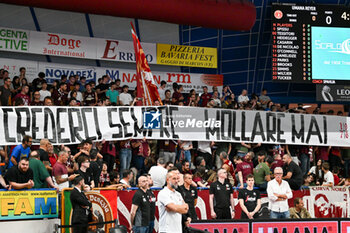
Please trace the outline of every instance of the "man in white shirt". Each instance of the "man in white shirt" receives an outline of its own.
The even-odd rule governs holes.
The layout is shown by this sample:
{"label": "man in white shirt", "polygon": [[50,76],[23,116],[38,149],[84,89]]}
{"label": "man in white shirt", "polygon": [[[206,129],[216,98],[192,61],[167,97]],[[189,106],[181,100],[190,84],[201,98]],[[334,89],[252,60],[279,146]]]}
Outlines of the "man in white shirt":
{"label": "man in white shirt", "polygon": [[157,166],[152,166],[149,171],[148,174],[150,174],[153,181],[153,187],[161,188],[164,186],[166,179],[167,172],[168,172],[166,168],[165,170],[165,162],[164,158],[159,158],[157,161]]}
{"label": "man in white shirt", "polygon": [[329,170],[330,168],[330,164],[328,162],[324,162],[323,164],[322,162],[322,170],[324,173],[324,180],[322,186],[324,186],[333,187],[334,183],[334,178],[333,173]]}
{"label": "man in white shirt", "polygon": [[165,98],[165,93],[166,83],[167,85],[166,81],[162,80],[160,84],[160,87],[158,88],[158,92],[161,99],[162,100],[166,99]]}
{"label": "man in white shirt", "polygon": [[133,101],[133,100],[132,96],[128,93],[129,87],[126,85],[123,86],[123,91],[119,96],[119,101],[120,105],[126,106],[124,105],[126,105],[130,106]]}
{"label": "man in white shirt", "polygon": [[293,195],[290,187],[287,181],[283,180],[282,179],[283,173],[283,169],[280,167],[276,167],[274,170],[274,177],[276,178],[268,182],[267,187],[267,192],[269,201],[270,217],[272,219],[285,219],[290,217],[289,211],[288,200],[288,199],[292,198]]}
{"label": "man in white shirt", "polygon": [[238,103],[241,104],[247,104],[249,100],[249,97],[247,95],[247,90],[243,89],[241,94],[238,98]]}
{"label": "man in white shirt", "polygon": [[178,188],[179,175],[174,171],[170,171],[167,175],[167,185],[164,189],[159,192],[158,197],[159,221],[159,233],[182,233],[182,223],[181,225],[182,218],[182,214],[187,214],[189,207],[184,201],[180,193],[174,190]]}

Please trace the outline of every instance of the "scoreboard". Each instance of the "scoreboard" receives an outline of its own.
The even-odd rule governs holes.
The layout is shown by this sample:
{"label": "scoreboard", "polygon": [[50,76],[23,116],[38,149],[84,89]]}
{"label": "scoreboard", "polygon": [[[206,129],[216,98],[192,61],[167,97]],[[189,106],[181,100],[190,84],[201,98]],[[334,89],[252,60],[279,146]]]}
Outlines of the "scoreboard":
{"label": "scoreboard", "polygon": [[272,81],[302,83],[310,83],[349,84],[350,78],[350,8],[338,5],[306,5],[284,4],[272,4]]}

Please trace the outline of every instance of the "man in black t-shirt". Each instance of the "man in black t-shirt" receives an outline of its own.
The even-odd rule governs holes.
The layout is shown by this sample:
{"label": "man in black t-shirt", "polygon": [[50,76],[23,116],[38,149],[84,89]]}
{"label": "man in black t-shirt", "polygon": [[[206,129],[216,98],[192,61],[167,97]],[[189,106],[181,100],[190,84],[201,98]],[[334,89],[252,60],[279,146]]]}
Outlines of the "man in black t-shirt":
{"label": "man in black t-shirt", "polygon": [[[209,198],[209,202],[212,219],[229,219],[234,218],[235,214],[233,194],[232,185],[228,182],[227,177],[227,173],[225,169],[219,169],[217,174],[218,176],[218,180],[210,185],[209,194],[210,192]],[[231,205],[231,211],[230,207]]]}
{"label": "man in black t-shirt", "polygon": [[242,209],[241,215],[241,219],[256,219],[260,216],[259,215],[258,213],[261,207],[261,203],[260,192],[259,190],[254,190],[254,176],[250,173],[247,177],[246,184],[247,182],[247,188],[245,189],[240,189],[239,192],[238,197],[241,209]]}
{"label": "man in black t-shirt", "polygon": [[148,183],[148,179],[146,175],[141,175],[138,180],[139,188],[135,193],[132,199],[132,204],[130,214],[131,225],[130,230],[133,230],[134,233],[143,233],[147,232],[149,228],[150,218],[150,205],[149,198],[147,194]]}
{"label": "man in black t-shirt", "polygon": [[150,205],[150,221],[149,228],[147,233],[153,233],[154,225],[155,215],[156,201],[156,197],[153,192],[153,191],[149,188],[153,186],[153,181],[151,177],[151,175],[147,174],[148,181],[147,194],[149,199]]}
{"label": "man in black t-shirt", "polygon": [[51,145],[51,144],[48,139],[41,139],[40,142],[40,146],[38,150],[38,153],[40,157],[40,159],[44,164],[46,168],[49,172],[52,172],[52,168],[49,160],[49,156],[48,154],[49,148]]}
{"label": "man in black t-shirt", "polygon": [[95,183],[94,181],[92,172],[90,168],[90,162],[88,157],[84,156],[80,156],[78,160],[79,170],[78,170],[74,173],[78,174],[84,178],[84,181],[85,185],[89,186],[90,190],[91,189],[95,187]]}
{"label": "man in black t-shirt", "polygon": [[33,176],[33,172],[31,168],[29,168],[29,159],[26,157],[21,157],[18,166],[14,166],[9,169],[5,177],[8,182],[13,189],[31,189],[34,185]]}
{"label": "man in black t-shirt", "polygon": [[186,204],[187,203],[189,207],[189,210],[186,216],[191,218],[191,220],[195,220],[197,219],[197,215],[195,209],[196,203],[197,205],[197,200],[198,196],[197,189],[191,185],[192,181],[192,175],[190,174],[185,174],[183,180],[184,178],[184,183],[183,185],[179,187],[177,191],[181,194]]}
{"label": "man in black t-shirt", "polygon": [[282,179],[288,182],[292,190],[299,190],[303,182],[303,176],[301,168],[294,162],[293,163],[292,158],[290,154],[285,154],[283,157],[284,166],[283,167],[284,175]]}

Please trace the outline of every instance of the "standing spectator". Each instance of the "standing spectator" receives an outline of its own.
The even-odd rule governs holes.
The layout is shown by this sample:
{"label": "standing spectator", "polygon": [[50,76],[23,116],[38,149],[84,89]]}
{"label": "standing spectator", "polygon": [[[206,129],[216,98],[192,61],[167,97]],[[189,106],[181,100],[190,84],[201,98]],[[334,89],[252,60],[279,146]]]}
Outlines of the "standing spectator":
{"label": "standing spectator", "polygon": [[183,86],[181,85],[179,85],[175,90],[172,96],[172,103],[176,105],[180,104],[179,103],[179,102],[183,102],[184,101],[184,97],[182,93],[183,89]]}
{"label": "standing spectator", "polygon": [[8,78],[4,78],[4,85],[2,86],[0,86],[0,94],[1,106],[10,106],[12,101],[11,100],[11,79],[7,77]]}
{"label": "standing spectator", "polygon": [[42,86],[40,92],[39,90],[40,96],[40,101],[45,101],[43,100],[47,97],[51,97],[51,92],[47,90],[47,83],[46,81],[42,83]]}
{"label": "standing spectator", "polygon": [[139,189],[135,192],[133,197],[132,200],[132,204],[130,214],[130,223],[131,223],[130,227],[133,231],[135,233],[147,233],[148,231],[150,220],[150,203],[149,198],[147,194],[148,184],[148,180],[147,176],[141,175],[138,179]]}
{"label": "standing spectator", "polygon": [[154,225],[155,215],[156,201],[156,197],[153,192],[153,191],[149,188],[153,186],[153,181],[150,175],[148,173],[147,178],[148,176],[148,181],[147,194],[149,199],[150,205],[150,219],[149,228],[147,233],[153,233]]}
{"label": "standing spectator", "polygon": [[285,154],[283,157],[284,164],[283,168],[284,172],[283,180],[287,181],[289,184],[292,190],[299,190],[303,182],[303,175],[301,170],[299,166],[293,161],[292,160],[292,156],[289,154]]}
{"label": "standing spectator", "polygon": [[97,94],[92,88],[91,84],[89,83],[85,85],[86,90],[85,91],[83,95],[83,101],[85,106],[96,106],[98,101]]}
{"label": "standing spectator", "polygon": [[228,97],[232,96],[230,95],[233,94],[229,86],[228,85],[224,85],[222,91],[221,97],[221,101],[223,102],[228,99]]}
{"label": "standing spectator", "polygon": [[179,141],[180,153],[180,158],[177,159],[181,162],[184,160],[189,162],[191,168],[191,151],[190,151],[193,147],[192,142],[190,141]]}
{"label": "standing spectator", "polygon": [[350,172],[350,148],[342,148],[341,151],[342,160],[344,163],[344,176],[345,178],[349,178]]}
{"label": "standing spectator", "polygon": [[68,101],[67,94],[67,84],[62,82],[59,84],[59,88],[58,90],[54,90],[52,94],[52,98],[53,98],[55,105],[60,106],[66,106],[67,104],[67,99]]}
{"label": "standing spectator", "polygon": [[228,175],[228,179],[229,179],[232,186],[235,184],[235,173],[233,165],[231,161],[230,161],[226,152],[221,152],[220,155],[220,157],[222,161],[222,168],[226,170]]}
{"label": "standing spectator", "polygon": [[32,137],[25,135],[22,140],[22,144],[17,145],[12,151],[9,163],[8,168],[10,168],[13,166],[17,166],[18,161],[19,163],[20,158],[24,156],[28,158],[30,153],[30,148],[32,144]]}
{"label": "standing spectator", "polygon": [[265,151],[261,151],[259,152],[258,153],[258,164],[253,170],[254,178],[256,186],[259,187],[260,190],[264,190],[265,191],[267,187],[267,181],[268,183],[271,179],[270,171],[270,167],[273,161],[272,157],[270,157],[270,156],[266,158],[266,153]]}
{"label": "standing spectator", "polygon": [[69,78],[69,80],[67,84],[67,91],[69,92],[73,90],[74,90],[74,86],[76,82],[76,79],[74,75],[71,75]]}
{"label": "standing spectator", "polygon": [[324,186],[333,187],[334,185],[334,177],[331,171],[330,170],[330,166],[328,162],[324,162],[322,165],[322,170],[324,173],[324,180],[322,184],[322,186]]}
{"label": "standing spectator", "polygon": [[145,139],[138,140],[134,140],[131,142],[132,146],[134,149],[135,153],[134,160],[135,166],[138,171],[138,175],[145,173],[145,158],[149,157],[151,151],[148,143],[146,139],[144,138]]}
{"label": "standing spectator", "polygon": [[[73,87],[73,88],[68,94],[68,99],[75,98],[76,98],[77,102],[78,102],[82,103],[83,101],[83,96],[81,92],[80,91],[80,84],[77,82],[76,82]],[[75,96],[72,94],[75,93]]]}
{"label": "standing spectator", "polygon": [[293,207],[289,209],[290,217],[292,219],[300,219],[311,218],[311,216],[310,214],[304,206],[303,200],[299,197],[296,197],[294,200],[294,207]]}
{"label": "standing spectator", "polygon": [[45,96],[44,102],[44,106],[53,106],[53,99],[51,97],[47,96],[46,98]]}
{"label": "standing spectator", "polygon": [[43,106],[44,104],[40,99],[40,93],[39,91],[35,91],[33,94],[33,99],[30,104],[32,106]]}
{"label": "standing spectator", "polygon": [[34,187],[33,175],[33,171],[29,166],[29,159],[26,157],[21,157],[19,161],[18,165],[14,166],[9,169],[8,170],[6,174],[6,178],[13,189],[30,189]]}
{"label": "standing spectator", "polygon": [[15,76],[12,81],[12,88],[11,86],[12,97],[13,97],[18,93],[21,91],[21,85],[19,76]]}
{"label": "standing spectator", "polygon": [[92,203],[88,200],[84,193],[84,190],[86,190],[83,177],[79,176],[73,180],[73,183],[74,187],[70,195],[70,199],[72,206],[73,210],[72,215],[72,224],[76,226],[73,227],[73,233],[86,233],[87,231],[87,224],[89,221],[89,214],[91,214]]}
{"label": "standing spectator", "polygon": [[94,182],[96,188],[98,186],[101,173],[102,167],[102,165],[101,160],[99,160],[97,159],[98,151],[97,149],[92,149],[90,155],[90,165],[89,169],[90,169],[92,174],[92,178]]}
{"label": "standing spectator", "polygon": [[30,98],[28,94],[29,92],[29,86],[27,85],[23,85],[21,89],[21,92],[16,95],[13,99],[13,104],[15,103],[16,99],[21,98],[23,101],[25,106],[29,106],[30,104]]}
{"label": "standing spectator", "polygon": [[81,76],[79,81],[80,87],[79,91],[83,93],[84,91],[85,93],[85,89],[86,81],[87,81],[86,77],[82,76]]}
{"label": "standing spectator", "polygon": [[265,89],[263,89],[259,98],[259,100],[261,104],[264,109],[267,108],[267,103],[272,100],[269,98],[271,97],[267,96],[267,90]]}
{"label": "standing spectator", "polygon": [[230,96],[228,96],[222,103],[222,108],[229,109],[237,109],[238,107],[238,105],[236,101]]}
{"label": "standing spectator", "polygon": [[52,168],[51,166],[48,151],[49,153],[49,148],[52,146],[48,139],[41,139],[40,142],[40,146],[38,150],[39,157],[41,161],[42,161],[46,168],[49,172],[52,172]]}
{"label": "standing spectator", "polygon": [[121,141],[120,142],[120,152],[119,156],[120,162],[120,172],[122,178],[122,174],[125,169],[129,169],[132,157],[131,144],[131,140],[129,139]]}
{"label": "standing spectator", "polygon": [[218,91],[217,90],[213,92],[212,97],[213,100],[215,104],[216,109],[217,108],[221,107],[221,100],[220,100]]}
{"label": "standing spectator", "polygon": [[116,79],[115,84],[116,82],[116,92],[117,90],[119,94],[123,91],[121,85],[120,87],[121,81],[120,79]]}
{"label": "standing spectator", "polygon": [[195,209],[196,204],[197,206],[197,201],[198,197],[197,188],[193,186],[192,185],[192,174],[185,174],[183,180],[184,178],[184,184],[177,189],[177,190],[182,196],[186,204],[187,202],[189,209],[187,215],[186,213],[186,217],[190,217],[192,221],[197,219],[197,215]]}
{"label": "standing spectator", "polygon": [[33,173],[33,178],[34,184],[33,188],[47,188],[47,185],[58,190],[58,187],[54,184],[50,175],[42,161],[40,161],[40,157],[38,152],[36,151],[32,151],[30,155],[29,163],[29,167],[32,169]]}
{"label": "standing spectator", "polygon": [[80,175],[80,176],[84,178],[84,183],[89,186],[88,189],[90,190],[94,188],[95,186],[94,178],[92,172],[90,168],[90,162],[88,157],[84,156],[80,156],[78,160],[79,168],[75,173]]}
{"label": "standing spectator", "polygon": [[10,185],[6,184],[6,183],[1,173],[1,168],[0,171],[0,189],[4,188],[5,189],[10,189],[11,188]]}
{"label": "standing spectator", "polygon": [[209,93],[208,92],[208,87],[206,86],[203,87],[203,92],[201,96],[200,97],[201,107],[207,107],[208,103],[211,98],[211,94]]}
{"label": "standing spectator", "polygon": [[106,97],[109,98],[110,102],[116,104],[118,103],[118,100],[119,92],[116,90],[117,86],[115,82],[112,82],[111,85],[110,89],[106,91]]}
{"label": "standing spectator", "polygon": [[273,171],[276,167],[283,167],[284,163],[283,161],[280,153],[275,153],[274,156],[274,160],[271,166],[271,170]]}
{"label": "standing spectator", "polygon": [[129,87],[126,85],[123,86],[123,91],[119,96],[119,105],[126,106],[124,105],[130,106],[132,104],[133,100],[132,96],[128,93]]}
{"label": "standing spectator", "polygon": [[33,91],[38,91],[42,89],[43,83],[46,83],[45,77],[45,73],[43,72],[41,72],[39,73],[37,78],[33,80],[32,85]]}
{"label": "standing spectator", "polygon": [[158,92],[161,100],[165,99],[165,93],[166,83],[167,85],[166,81],[162,80],[160,84],[160,87],[158,88]]}
{"label": "standing spectator", "polygon": [[215,164],[217,168],[220,168],[222,166],[222,162],[220,158],[221,151],[222,152],[224,152],[228,154],[226,155],[230,155],[231,151],[231,143],[229,142],[216,142],[215,144],[216,148],[215,153]]}
{"label": "standing spectator", "polygon": [[180,193],[175,190],[178,188],[178,182],[179,178],[177,173],[174,171],[172,171],[167,173],[167,186],[159,192],[158,197],[159,221],[159,233],[182,233],[181,220],[182,222],[182,214],[187,214],[189,207],[184,201]]}
{"label": "standing spectator", "polygon": [[104,98],[106,98],[106,92],[107,92],[109,88],[109,84],[108,83],[110,79],[111,78],[107,75],[104,75],[102,78],[102,80],[100,84],[96,87],[96,91],[98,95],[98,97],[99,99]]}
{"label": "standing spectator", "polygon": [[164,105],[171,105],[172,103],[171,92],[170,90],[166,90],[165,92],[165,96],[163,100],[162,101]]}
{"label": "standing spectator", "polygon": [[214,142],[203,141],[199,141],[198,143],[197,152],[197,156],[203,157],[205,161],[206,165],[206,166],[208,169],[212,169],[213,165],[212,151],[212,147],[214,144]]}
{"label": "standing spectator", "polygon": [[246,186],[246,181],[247,177],[249,174],[253,174],[253,168],[251,164],[246,162],[247,161],[243,161],[242,157],[238,156],[235,157],[236,164],[236,168],[238,176],[238,181],[240,182],[236,185],[241,189],[244,188],[245,184]]}
{"label": "standing spectator", "polygon": [[[235,214],[233,194],[232,186],[227,180],[227,173],[225,169],[219,169],[217,174],[218,180],[214,182],[210,185],[209,193],[209,201],[211,216],[214,219],[229,219],[234,218]],[[231,211],[230,207],[231,205]]]}
{"label": "standing spectator", "polygon": [[158,142],[159,154],[159,158],[164,158],[165,163],[170,162],[174,163],[175,162],[176,154],[176,143],[172,140],[159,140]]}
{"label": "standing spectator", "polygon": [[102,149],[103,159],[106,163],[108,168],[108,173],[109,173],[113,170],[116,158],[117,150],[115,144],[117,142],[113,141],[104,141],[102,145]]}
{"label": "standing spectator", "polygon": [[69,186],[69,181],[72,181],[77,175],[78,174],[74,174],[69,176],[68,174],[68,170],[66,164],[68,160],[68,153],[65,151],[60,151],[58,155],[58,159],[54,166],[53,165],[52,176],[54,177],[54,181],[57,186],[59,187],[59,191],[62,191],[63,188],[68,188]]}
{"label": "standing spectator", "polygon": [[292,198],[293,194],[287,181],[283,180],[282,179],[283,173],[283,169],[279,167],[278,167],[274,169],[274,179],[268,182],[267,188],[267,192],[269,201],[270,217],[272,219],[282,219],[289,218],[290,214],[289,213],[288,199]]}
{"label": "standing spectator", "polygon": [[153,187],[162,188],[165,184],[167,172],[168,172],[166,168],[165,170],[165,160],[162,158],[158,158],[157,162],[157,166],[152,166],[149,171],[148,174],[150,174],[151,177],[153,181]]}
{"label": "standing spectator", "polygon": [[261,207],[261,203],[260,192],[259,190],[254,190],[254,176],[251,174],[247,176],[247,187],[248,188],[239,190],[238,199],[239,199],[239,203],[242,210],[241,215],[241,219],[256,219],[260,216],[259,215],[258,213]]}

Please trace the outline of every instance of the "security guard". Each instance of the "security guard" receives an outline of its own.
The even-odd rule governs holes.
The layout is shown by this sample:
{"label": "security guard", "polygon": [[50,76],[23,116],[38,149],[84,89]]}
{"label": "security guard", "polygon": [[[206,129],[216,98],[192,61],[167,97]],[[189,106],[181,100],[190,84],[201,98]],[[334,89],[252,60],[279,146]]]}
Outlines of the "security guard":
{"label": "security guard", "polygon": [[[209,202],[211,214],[212,219],[229,219],[234,218],[235,214],[234,205],[232,185],[228,182],[227,177],[227,173],[225,169],[219,169],[217,174],[218,176],[218,180],[210,185],[209,196]],[[231,209],[230,211],[230,207],[231,205]]]}

